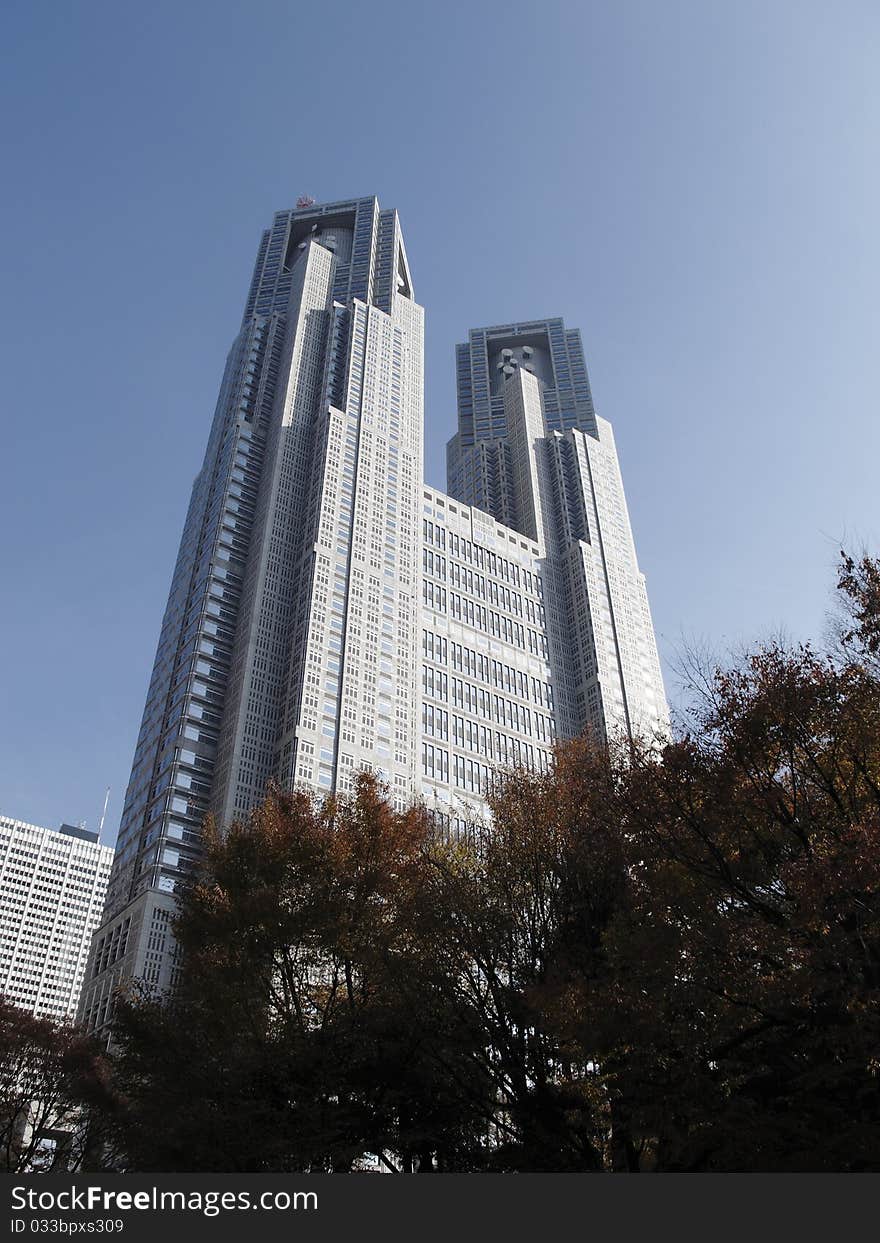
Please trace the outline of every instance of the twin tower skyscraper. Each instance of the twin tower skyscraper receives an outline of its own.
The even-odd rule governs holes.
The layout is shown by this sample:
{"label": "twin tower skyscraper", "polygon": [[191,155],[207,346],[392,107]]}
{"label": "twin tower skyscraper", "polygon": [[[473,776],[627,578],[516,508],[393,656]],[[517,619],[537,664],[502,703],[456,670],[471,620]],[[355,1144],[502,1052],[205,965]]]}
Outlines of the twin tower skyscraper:
{"label": "twin tower skyscraper", "polygon": [[555,741],[590,729],[602,736],[664,733],[668,715],[643,576],[639,572],[611,429],[594,411],[579,332],[552,318],[475,330],[457,350],[458,430],[448,445],[448,495],[423,482],[423,327],[397,213],[368,198],[281,211],[262,237],[241,327],[229,353],[203,464],[193,486],[136,747],[102,925],[94,937],[79,1016],[93,1029],[107,1024],[115,983],[132,975],[159,989],[173,986],[177,967],[170,927],[177,890],[199,859],[202,820],[211,811],[223,825],[260,803],[269,780],[322,793],[346,791],[364,766],[376,771],[399,806],[421,798],[448,832],[460,831],[484,814],[483,796],[494,772],[517,763],[545,771]]}

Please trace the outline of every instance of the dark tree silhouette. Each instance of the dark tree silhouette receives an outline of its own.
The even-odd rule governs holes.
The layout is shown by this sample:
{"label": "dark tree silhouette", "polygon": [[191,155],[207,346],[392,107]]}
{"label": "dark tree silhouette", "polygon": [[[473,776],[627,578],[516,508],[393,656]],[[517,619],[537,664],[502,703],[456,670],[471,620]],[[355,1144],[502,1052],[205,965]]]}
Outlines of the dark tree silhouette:
{"label": "dark tree silhouette", "polygon": [[177,930],[185,961],[179,992],[164,1003],[129,997],[118,1009],[116,1086],[126,1103],[111,1122],[123,1166],[140,1170],[358,1169],[366,1153],[393,1170],[721,1171],[880,1170],[880,566],[870,558],[842,559],[839,585],[848,614],[833,652],[771,644],[705,678],[688,727],[674,742],[607,747],[580,738],[558,748],[552,774],[500,773],[491,800],[492,830],[474,839],[439,840],[424,810],[393,811],[372,779],[362,776],[352,797],[318,803],[301,794],[273,793],[246,823],[210,836],[205,868],[183,900]]}

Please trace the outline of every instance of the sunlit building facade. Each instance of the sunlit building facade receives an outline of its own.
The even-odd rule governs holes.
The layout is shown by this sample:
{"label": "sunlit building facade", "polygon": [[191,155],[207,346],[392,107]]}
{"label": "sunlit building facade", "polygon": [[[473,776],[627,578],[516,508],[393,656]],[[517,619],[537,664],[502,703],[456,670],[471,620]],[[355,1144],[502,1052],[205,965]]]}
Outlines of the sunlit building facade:
{"label": "sunlit building facade", "polygon": [[91,939],[101,919],[114,850],[99,843],[97,834],[66,824],[56,831],[0,815],[0,994],[13,1004],[42,1018],[69,1019],[76,1015]]}

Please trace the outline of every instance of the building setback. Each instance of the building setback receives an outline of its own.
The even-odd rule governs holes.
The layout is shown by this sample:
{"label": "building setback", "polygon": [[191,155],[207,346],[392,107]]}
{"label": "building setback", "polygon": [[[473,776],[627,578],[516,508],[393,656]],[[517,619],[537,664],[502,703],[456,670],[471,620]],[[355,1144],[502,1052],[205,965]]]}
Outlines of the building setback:
{"label": "building setback", "polygon": [[138,738],[103,923],[95,938],[80,1012],[92,1028],[106,1024],[115,981],[134,974],[160,990],[174,985],[177,968],[169,927],[176,890],[199,856],[202,820],[209,811],[226,824],[260,802],[270,779],[322,793],[349,790],[356,771],[369,767],[383,779],[398,807],[419,796],[453,830],[480,817],[491,771],[516,762],[546,769],[553,741],[584,730],[653,734],[666,728],[666,707],[643,579],[638,570],[610,427],[593,412],[579,336],[553,320],[481,330],[459,351],[459,432],[450,445],[450,497],[423,485],[423,310],[416,302],[398,215],[369,198],[281,211],[262,238],[241,328],[229,354],[202,469],[195,480]]}
{"label": "building setback", "polygon": [[64,824],[58,832],[0,815],[0,994],[17,1006],[40,1016],[62,1019],[75,1017],[92,937],[100,922],[114,853],[111,847],[98,844],[98,835]]}

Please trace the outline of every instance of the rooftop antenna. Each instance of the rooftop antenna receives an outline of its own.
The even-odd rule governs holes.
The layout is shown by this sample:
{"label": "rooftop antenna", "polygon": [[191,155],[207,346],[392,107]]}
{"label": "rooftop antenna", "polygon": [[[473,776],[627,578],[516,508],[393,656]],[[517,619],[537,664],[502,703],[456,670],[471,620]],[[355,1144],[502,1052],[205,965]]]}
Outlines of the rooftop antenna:
{"label": "rooftop antenna", "polygon": [[107,786],[103,808],[98,829],[98,840],[100,840],[104,825],[110,792],[110,787]]}

